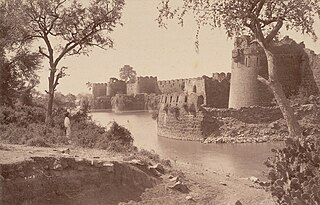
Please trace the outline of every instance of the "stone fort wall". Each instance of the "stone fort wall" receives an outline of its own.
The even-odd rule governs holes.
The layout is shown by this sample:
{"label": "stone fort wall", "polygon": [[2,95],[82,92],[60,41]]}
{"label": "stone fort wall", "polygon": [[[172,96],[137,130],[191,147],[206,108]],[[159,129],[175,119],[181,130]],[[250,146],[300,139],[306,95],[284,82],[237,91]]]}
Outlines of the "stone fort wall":
{"label": "stone fort wall", "polygon": [[129,95],[134,95],[144,93],[149,94],[153,93],[158,94],[160,93],[157,82],[157,77],[150,76],[147,76],[143,77],[137,77],[136,82],[134,83],[128,83],[127,85],[127,89],[126,93]]}
{"label": "stone fort wall", "polygon": [[[263,50],[256,44],[251,44],[251,39],[247,36],[237,37],[235,41],[235,47],[232,53],[232,73],[230,91],[229,107],[232,108],[248,107],[253,105],[270,106],[274,95],[269,91],[267,87],[257,80],[258,75],[268,79],[268,70],[266,57]],[[319,93],[319,87],[315,81],[316,77],[320,77],[314,64],[314,55],[307,53],[303,43],[298,44],[287,36],[280,41],[274,43],[272,50],[275,56],[274,56],[277,77],[281,84],[287,97],[298,94],[299,91],[302,87],[308,95]]]}
{"label": "stone fort wall", "polygon": [[[272,136],[276,139],[278,139],[280,131],[275,130],[269,125],[272,123],[283,118],[280,109],[273,107],[261,107],[243,108],[239,110],[233,109],[202,108],[197,112],[188,111],[185,107],[179,107],[177,111],[172,111],[164,106],[161,106],[158,118],[158,135],[164,137],[183,140],[187,140],[202,141],[209,137],[213,137],[218,138],[226,135],[229,130],[224,128],[229,125],[235,130],[239,130],[244,131],[250,127],[252,128],[252,133],[247,133],[246,137],[257,138],[257,136],[265,137],[265,135]],[[285,131],[281,134],[288,134]],[[235,127],[240,124],[239,128]],[[259,133],[261,132],[266,132],[263,134]],[[240,133],[234,133],[238,135]]]}
{"label": "stone fort wall", "polygon": [[104,96],[106,96],[107,90],[107,83],[93,83],[92,86],[92,90],[93,98]]}

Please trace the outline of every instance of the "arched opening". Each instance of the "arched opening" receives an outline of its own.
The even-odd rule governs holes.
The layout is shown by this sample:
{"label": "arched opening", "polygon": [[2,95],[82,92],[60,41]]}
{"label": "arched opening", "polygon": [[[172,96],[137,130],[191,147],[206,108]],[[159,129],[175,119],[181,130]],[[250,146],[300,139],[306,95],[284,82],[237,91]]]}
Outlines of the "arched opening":
{"label": "arched opening", "polygon": [[196,93],[197,91],[196,85],[194,85],[193,88],[193,92]]}

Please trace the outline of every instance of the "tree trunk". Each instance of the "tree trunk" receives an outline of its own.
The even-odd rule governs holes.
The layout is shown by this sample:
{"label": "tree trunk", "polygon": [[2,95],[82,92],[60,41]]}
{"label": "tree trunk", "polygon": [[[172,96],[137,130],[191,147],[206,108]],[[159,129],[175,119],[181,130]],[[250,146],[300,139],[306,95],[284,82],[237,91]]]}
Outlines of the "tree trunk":
{"label": "tree trunk", "polygon": [[53,109],[53,103],[55,88],[54,86],[55,74],[56,69],[55,68],[51,68],[50,71],[50,76],[48,77],[49,83],[49,89],[47,93],[48,93],[48,101],[46,117],[46,124],[48,125],[52,125],[53,123],[52,111]]}
{"label": "tree trunk", "polygon": [[275,59],[273,54],[271,50],[264,48],[265,53],[267,58],[268,66],[268,73],[269,75],[268,84],[272,91],[280,109],[282,112],[283,116],[286,121],[290,137],[300,137],[302,133],[301,128],[294,114],[294,111],[290,104],[289,100],[288,100],[278,79],[277,76],[275,65]]}

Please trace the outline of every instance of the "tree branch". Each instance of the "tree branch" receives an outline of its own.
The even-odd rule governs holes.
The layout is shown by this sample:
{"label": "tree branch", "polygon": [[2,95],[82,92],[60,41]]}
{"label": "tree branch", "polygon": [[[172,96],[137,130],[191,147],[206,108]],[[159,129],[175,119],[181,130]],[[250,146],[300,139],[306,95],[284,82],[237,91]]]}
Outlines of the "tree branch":
{"label": "tree branch", "polygon": [[276,26],[272,29],[272,31],[268,34],[266,38],[265,39],[267,40],[265,40],[268,45],[274,38],[277,34],[281,28],[283,24],[283,20],[279,19],[277,22]]}
{"label": "tree branch", "polygon": [[43,52],[42,48],[39,46],[39,53],[41,54],[49,59],[50,59],[49,55]]}

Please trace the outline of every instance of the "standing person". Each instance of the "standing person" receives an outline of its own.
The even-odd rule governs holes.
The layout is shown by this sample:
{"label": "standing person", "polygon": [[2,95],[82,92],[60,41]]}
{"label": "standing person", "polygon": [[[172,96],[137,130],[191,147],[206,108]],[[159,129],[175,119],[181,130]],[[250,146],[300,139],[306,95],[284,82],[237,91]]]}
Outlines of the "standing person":
{"label": "standing person", "polygon": [[65,114],[64,125],[66,132],[66,136],[68,140],[68,143],[70,143],[71,127],[70,119],[69,118],[69,114],[70,116],[69,112],[66,112]]}

